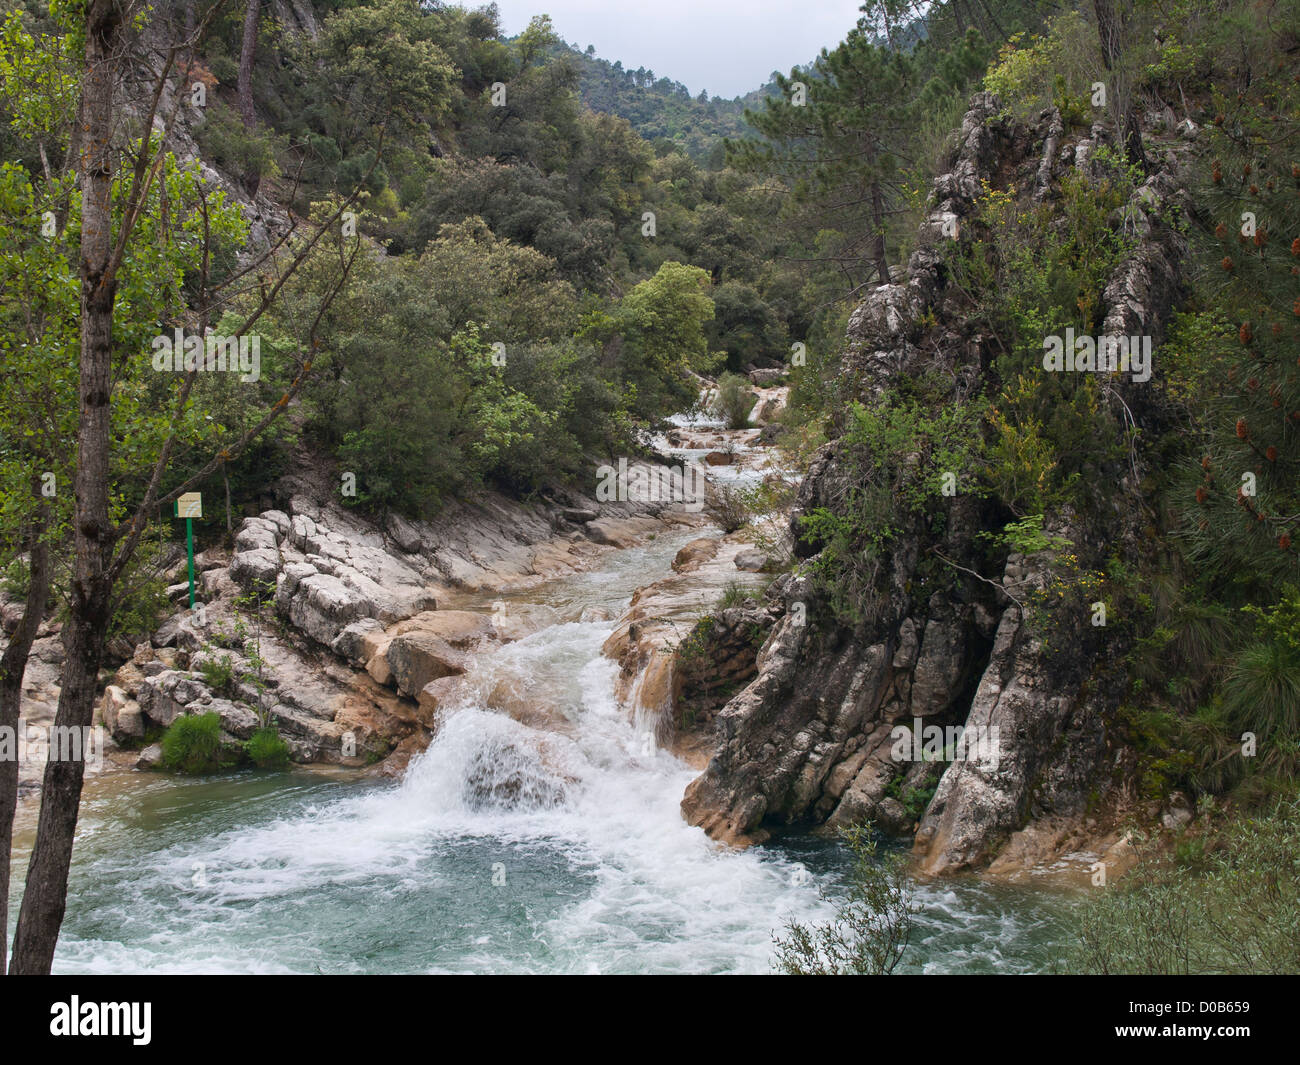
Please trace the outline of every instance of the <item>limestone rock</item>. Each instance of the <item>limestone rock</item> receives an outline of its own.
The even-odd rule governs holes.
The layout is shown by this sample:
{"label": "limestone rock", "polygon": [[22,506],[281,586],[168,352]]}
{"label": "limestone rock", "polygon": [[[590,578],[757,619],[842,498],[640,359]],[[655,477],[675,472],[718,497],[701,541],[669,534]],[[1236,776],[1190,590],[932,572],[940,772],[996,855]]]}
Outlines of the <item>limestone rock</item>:
{"label": "limestone rock", "polygon": [[766,553],[756,548],[739,552],[735,557],[734,564],[738,570],[749,572],[760,572],[772,566],[772,561]]}
{"label": "limestone rock", "polygon": [[163,752],[161,744],[157,743],[148,746],[141,751],[135,765],[136,769],[147,770],[154,770],[160,768],[162,764]]}
{"label": "limestone rock", "polygon": [[[783,577],[773,584],[778,617],[756,659],[757,675],[715,713],[708,766],[686,789],[682,813],[717,839],[741,846],[764,838],[773,826],[879,820],[899,832],[912,829],[887,791],[897,782],[905,794],[935,790],[918,826],[914,849],[921,873],[945,874],[986,865],[1028,821],[1082,818],[1094,792],[1114,779],[1108,722],[1123,695],[1124,655],[1074,611],[1039,617],[1032,594],[1051,582],[1050,559],[1009,555],[1000,579],[978,534],[989,531],[989,516],[975,500],[961,494],[945,502],[945,522],[938,528],[896,509],[900,530],[857,577],[851,601],[835,612],[803,578]],[[865,406],[880,401],[903,381],[934,375],[952,382],[952,403],[979,393],[999,342],[970,320],[960,295],[951,290],[943,241],[965,238],[963,227],[985,189],[1017,185],[1024,200],[1049,203],[1066,168],[1090,169],[1105,130],[1075,142],[1050,108],[1032,126],[1004,116],[994,96],[979,92],[971,102],[946,167],[933,184],[927,215],[906,270],[870,290],[850,315],[842,383]],[[1173,302],[1184,245],[1173,221],[1186,199],[1170,171],[1157,171],[1136,191],[1124,211],[1137,240],[1105,285],[1102,334],[1157,335]],[[821,508],[836,511],[858,486],[842,440],[830,440],[814,456],[792,508],[790,531],[797,559],[812,559],[827,546],[806,531],[802,519]],[[1125,504],[1132,474],[1118,466],[1114,516],[1082,524],[1065,510],[1047,514],[1044,530],[1067,539],[1082,568],[1104,569],[1106,558],[1147,520],[1139,506]],[[915,764],[913,753],[891,751],[890,731],[917,719],[977,740],[975,752],[945,744],[946,761]],[[1118,430],[1152,410],[1155,391],[1117,373],[1099,417],[1112,417]],[[923,575],[935,560],[952,566],[950,580]],[[1167,814],[1175,826],[1187,818],[1182,807]]]}
{"label": "limestone rock", "polygon": [[440,678],[464,673],[468,665],[468,660],[464,653],[455,649],[444,639],[428,632],[414,631],[393,638],[387,648],[386,657],[394,685],[404,694],[414,697],[431,682]]}

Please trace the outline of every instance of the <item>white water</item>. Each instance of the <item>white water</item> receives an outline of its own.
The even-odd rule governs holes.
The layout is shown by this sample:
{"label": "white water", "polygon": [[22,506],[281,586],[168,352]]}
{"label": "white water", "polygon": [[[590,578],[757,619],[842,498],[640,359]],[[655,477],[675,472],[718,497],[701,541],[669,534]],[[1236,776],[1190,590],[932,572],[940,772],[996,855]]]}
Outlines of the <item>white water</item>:
{"label": "white water", "polygon": [[[184,806],[150,813],[147,831],[134,834],[107,810],[88,809],[68,927],[59,952],[59,971],[173,970],[178,971],[516,971],[765,972],[774,930],[789,916],[818,920],[830,911],[800,863],[773,852],[726,853],[681,819],[678,803],[695,771],[651,743],[613,698],[616,664],[600,654],[613,622],[561,622],[481,658],[469,676],[468,693],[399,785],[349,785],[320,780],[266,789],[267,777],[239,802],[210,792],[237,790],[237,777],[221,782],[151,782]],[[643,564],[676,549],[667,543],[625,552],[603,581],[606,595],[624,596],[638,553]],[[518,703],[554,715],[550,729],[529,729],[502,710]],[[581,586],[569,610],[590,602],[601,582],[587,575],[569,580]]]}

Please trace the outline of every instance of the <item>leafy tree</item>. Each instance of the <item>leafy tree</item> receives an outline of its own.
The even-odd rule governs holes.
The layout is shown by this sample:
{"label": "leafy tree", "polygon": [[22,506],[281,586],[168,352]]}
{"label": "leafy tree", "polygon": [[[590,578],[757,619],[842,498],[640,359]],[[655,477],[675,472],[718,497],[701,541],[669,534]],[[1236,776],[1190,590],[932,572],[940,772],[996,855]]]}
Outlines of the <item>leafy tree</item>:
{"label": "leafy tree", "polygon": [[505,343],[556,338],[572,333],[576,325],[577,301],[572,285],[557,278],[557,263],[536,250],[497,238],[482,219],[475,216],[461,223],[444,225],[422,255],[416,273],[446,313],[447,321],[457,328],[475,321],[490,340]]}
{"label": "leafy tree", "polygon": [[652,277],[634,287],[622,300],[612,321],[621,345],[617,361],[625,390],[631,393],[629,408],[645,418],[654,418],[691,404],[696,396],[688,374],[706,372],[718,363],[717,357],[709,353],[705,327],[714,315],[714,302],[708,294],[709,278],[704,269],[666,261]]}
{"label": "leafy tree", "polygon": [[[75,124],[62,114],[48,136],[62,146],[76,129],[82,149],[67,154],[77,169],[76,191],[45,170],[46,193],[24,194],[20,174],[5,179],[19,217],[46,195],[65,197],[52,215],[67,219],[61,242],[67,259],[43,258],[48,274],[22,279],[28,307],[51,303],[44,291],[66,288],[80,296],[75,318],[27,332],[28,343],[15,352],[17,363],[68,347],[67,324],[75,322],[78,368],[75,390],[48,396],[53,412],[46,431],[60,433],[65,410],[75,411],[75,458],[71,522],[72,562],[56,728],[85,729],[92,720],[98,675],[118,600],[153,513],[242,452],[288,405],[310,363],[302,357],[294,384],[238,437],[227,435],[210,459],[169,491],[163,487],[179,440],[195,439],[194,414],[188,406],[198,371],[177,375],[173,402],[164,408],[151,402],[144,367],[151,367],[150,342],[162,326],[185,323],[201,332],[211,321],[215,295],[242,273],[223,245],[243,243],[244,223],[204,182],[197,167],[181,168],[154,127],[163,85],[172,76],[179,47],[171,47],[154,67],[138,36],[147,21],[114,0],[92,0],[88,4],[55,8],[66,34],[85,51]],[[82,760],[50,760],[45,770],[40,811],[9,971],[48,974],[62,920],[84,770]],[[292,250],[260,297],[253,296],[238,332],[246,335],[320,237],[320,229]],[[147,134],[138,140],[125,133],[121,113],[122,83],[143,70],[151,103],[140,124]],[[114,479],[118,464],[132,450],[148,472],[141,492],[121,492]],[[7,56],[30,51],[32,42],[12,30],[6,37]],[[29,120],[35,116],[20,88],[13,106]],[[196,32],[201,32],[218,8],[212,5]],[[271,256],[254,257],[248,269],[267,264]],[[319,336],[308,333],[309,351],[319,346]]]}
{"label": "leafy tree", "polygon": [[756,360],[781,360],[787,351],[784,324],[772,306],[765,301],[753,285],[737,281],[728,281],[717,287],[713,295],[715,306],[715,319],[709,331],[710,348],[726,352],[728,365],[737,370]]}

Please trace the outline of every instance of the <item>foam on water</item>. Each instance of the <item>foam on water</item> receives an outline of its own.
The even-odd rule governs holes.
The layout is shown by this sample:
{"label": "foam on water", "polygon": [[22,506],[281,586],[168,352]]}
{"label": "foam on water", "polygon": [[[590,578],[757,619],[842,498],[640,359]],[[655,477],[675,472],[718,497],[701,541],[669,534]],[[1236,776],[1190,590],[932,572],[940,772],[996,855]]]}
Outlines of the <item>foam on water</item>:
{"label": "foam on water", "polygon": [[[484,658],[472,672],[463,704],[448,711],[438,737],[396,786],[363,787],[336,799],[324,785],[270,792],[238,809],[239,824],[229,824],[213,803],[198,802],[191,817],[170,817],[153,835],[93,833],[82,853],[68,927],[59,955],[60,971],[313,971],[363,970],[512,971],[764,971],[770,951],[770,933],[789,915],[813,919],[828,912],[811,882],[795,876],[796,865],[778,854],[722,852],[681,818],[678,805],[693,771],[640,736],[612,697],[615,665],[599,653],[611,623],[570,623],[550,627]],[[545,705],[568,724],[568,731],[531,728],[484,704],[508,682],[523,686],[532,705]]]}

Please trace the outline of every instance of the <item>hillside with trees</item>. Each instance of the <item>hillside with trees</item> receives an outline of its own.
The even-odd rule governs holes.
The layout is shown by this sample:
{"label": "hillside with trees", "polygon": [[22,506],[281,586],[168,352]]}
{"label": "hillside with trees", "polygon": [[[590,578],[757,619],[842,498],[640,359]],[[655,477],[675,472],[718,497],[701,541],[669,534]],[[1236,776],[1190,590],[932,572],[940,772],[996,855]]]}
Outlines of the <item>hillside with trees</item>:
{"label": "hillside with trees", "polygon": [[[322,761],[349,771],[413,765],[451,732],[466,824],[486,809],[592,819],[623,801],[581,808],[585,771],[669,772],[652,786],[617,778],[649,807],[697,771],[668,827],[647,828],[646,852],[698,826],[665,868],[721,869],[712,841],[757,849],[748,883],[767,911],[784,904],[790,835],[844,829],[854,865],[837,925],[811,900],[778,951],[787,972],[887,972],[908,960],[908,877],[876,851],[864,822],[932,877],[1094,856],[1103,869],[1142,871],[1080,909],[1078,972],[1297,972],[1294,840],[1300,721],[1300,0],[871,0],[844,39],[743,97],[724,101],[563,42],[545,13],[508,38],[496,8],[401,0],[12,0],[0,17],[0,727],[15,732],[37,675],[57,675],[55,725],[82,730],[129,705],[137,747],[180,750],[175,764],[231,773]],[[30,794],[14,757],[0,757],[0,970],[50,973],[78,875],[85,760],[48,760]],[[704,517],[597,498],[596,471],[673,460],[711,466]],[[973,769],[947,747],[912,760],[888,755],[891,726],[923,719],[944,728],[1002,728],[1002,770]],[[745,970],[755,955],[701,874],[663,904],[712,914],[709,971]],[[229,633],[196,633],[194,589],[177,589],[188,551],[228,607]],[[542,648],[513,681],[452,690],[493,651]],[[643,552],[605,576],[618,602],[548,585],[627,549]],[[537,880],[560,885],[527,913],[595,889],[559,879],[588,858],[548,855]],[[627,734],[580,731],[589,705],[618,706]],[[194,492],[206,501],[188,546],[177,520]],[[1232,917],[1233,897],[1251,898],[1267,936]],[[1196,916],[1174,930],[1141,914],[1176,907]],[[13,853],[28,858],[21,892],[9,880]],[[654,931],[612,964],[662,946]],[[665,571],[623,590],[637,566]]]}

